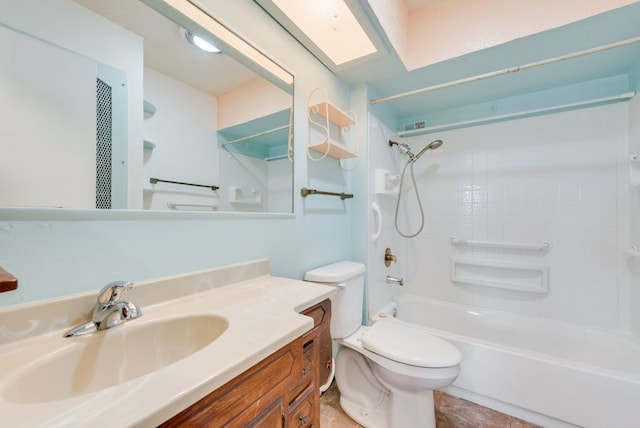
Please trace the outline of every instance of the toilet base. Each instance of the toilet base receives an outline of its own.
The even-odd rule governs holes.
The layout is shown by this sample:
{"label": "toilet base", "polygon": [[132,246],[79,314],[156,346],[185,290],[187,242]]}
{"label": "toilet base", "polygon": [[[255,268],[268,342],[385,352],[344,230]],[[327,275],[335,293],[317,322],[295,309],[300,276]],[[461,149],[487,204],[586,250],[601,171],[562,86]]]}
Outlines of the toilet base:
{"label": "toilet base", "polygon": [[388,423],[387,418],[387,413],[377,408],[365,408],[341,396],[340,401],[340,406],[342,409],[348,416],[359,424],[367,428],[391,428]]}
{"label": "toilet base", "polygon": [[342,409],[348,416],[359,424],[367,428],[386,428],[407,427],[436,428],[435,413],[433,396],[433,392],[431,391],[421,397],[418,404],[415,399],[406,401],[406,397],[395,396],[390,402],[396,404],[396,406],[389,406],[387,402],[385,408],[365,408],[343,397],[340,398],[340,405]]}
{"label": "toilet base", "polygon": [[338,388],[340,392],[340,405],[347,415],[360,424],[368,428],[401,428],[408,427],[435,428],[435,415],[433,395],[433,391],[426,389],[421,390],[405,391],[388,384],[373,373],[372,362],[356,351],[346,347],[341,347],[336,357],[336,379]]}

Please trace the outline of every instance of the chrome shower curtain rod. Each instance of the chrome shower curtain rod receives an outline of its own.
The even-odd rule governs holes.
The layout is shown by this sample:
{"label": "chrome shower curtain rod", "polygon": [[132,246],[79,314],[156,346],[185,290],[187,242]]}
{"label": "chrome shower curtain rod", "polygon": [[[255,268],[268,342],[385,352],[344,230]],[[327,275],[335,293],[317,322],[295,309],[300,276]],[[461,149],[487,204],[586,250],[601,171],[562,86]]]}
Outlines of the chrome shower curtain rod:
{"label": "chrome shower curtain rod", "polygon": [[430,86],[385,97],[370,100],[370,104],[374,105],[380,103],[386,102],[447,88],[461,85],[490,78],[517,72],[558,62],[592,54],[640,42],[640,36],[608,44],[547,59],[507,68],[500,70],[440,84]]}

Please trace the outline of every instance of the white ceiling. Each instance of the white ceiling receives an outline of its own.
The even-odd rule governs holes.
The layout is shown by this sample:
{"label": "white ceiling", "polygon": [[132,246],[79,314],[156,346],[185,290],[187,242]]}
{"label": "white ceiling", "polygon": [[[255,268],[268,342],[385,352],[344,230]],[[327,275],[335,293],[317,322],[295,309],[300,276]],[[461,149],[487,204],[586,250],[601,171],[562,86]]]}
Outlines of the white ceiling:
{"label": "white ceiling", "polygon": [[[337,76],[347,84],[368,83],[381,97],[551,57],[640,35],[640,27],[636,24],[640,18],[640,1],[631,6],[553,30],[459,57],[411,72],[406,70],[393,50],[366,61],[357,62],[336,72]],[[145,38],[145,64],[167,75],[186,80],[194,87],[208,87],[207,91],[215,95],[225,92],[241,83],[258,77],[225,55],[203,55],[188,46],[181,38],[177,26],[140,2],[128,0],[74,0],[95,10]],[[637,64],[640,57],[640,43],[634,46],[538,69],[449,90],[439,91],[390,103],[393,110],[401,117],[411,116],[421,112],[446,109],[531,92],[582,81],[587,81],[626,73]],[[404,0],[412,12],[444,0]],[[370,22],[375,25],[376,20],[370,16]],[[218,77],[221,71],[226,77]]]}
{"label": "white ceiling", "polygon": [[146,66],[190,85],[214,96],[222,94],[259,78],[259,76],[227,55],[206,53],[188,44],[181,33],[179,26],[141,2],[128,0],[74,0],[80,4],[144,38],[144,62]]}
{"label": "white ceiling", "polygon": [[[640,1],[563,26],[467,54],[408,72],[392,48],[387,55],[337,70],[335,74],[347,84],[355,85],[365,82],[374,89],[375,97],[385,97],[426,87],[555,57],[619,41],[640,37]],[[400,119],[508,98],[573,84],[628,75],[634,71],[640,70],[640,42],[629,46],[532,69],[455,87],[400,99],[386,104]],[[405,0],[410,7],[420,8],[441,0]],[[623,91],[633,90],[631,81]],[[447,40],[443,38],[440,42],[446,44]]]}
{"label": "white ceiling", "polygon": [[412,13],[422,9],[433,4],[444,1],[446,0],[404,0],[404,1],[407,6],[409,13]]}

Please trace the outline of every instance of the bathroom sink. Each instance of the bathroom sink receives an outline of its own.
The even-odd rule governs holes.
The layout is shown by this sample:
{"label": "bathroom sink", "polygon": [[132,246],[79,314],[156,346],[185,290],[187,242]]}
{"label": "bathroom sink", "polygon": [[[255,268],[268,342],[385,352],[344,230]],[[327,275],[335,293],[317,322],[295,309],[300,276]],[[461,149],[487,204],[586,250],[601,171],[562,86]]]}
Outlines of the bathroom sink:
{"label": "bathroom sink", "polygon": [[14,403],[41,403],[66,399],[93,392],[132,380],[163,368],[197,352],[211,343],[224,333],[228,326],[227,319],[214,315],[202,315],[166,319],[144,323],[133,322],[129,325],[119,327],[95,333],[89,336],[73,338],[60,338],[64,347],[57,351],[36,360],[16,373],[6,385],[2,394],[5,400]]}

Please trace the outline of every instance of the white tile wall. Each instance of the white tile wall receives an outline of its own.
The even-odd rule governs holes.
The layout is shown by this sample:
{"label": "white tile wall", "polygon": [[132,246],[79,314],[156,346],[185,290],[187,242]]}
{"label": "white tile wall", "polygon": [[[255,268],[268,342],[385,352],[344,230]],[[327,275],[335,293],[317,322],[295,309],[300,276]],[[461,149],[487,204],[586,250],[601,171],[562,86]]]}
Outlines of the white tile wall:
{"label": "white tile wall", "polygon": [[[628,103],[623,103],[413,137],[405,139],[416,151],[434,139],[442,139],[445,143],[439,150],[429,152],[415,164],[414,170],[425,213],[425,229],[414,239],[399,238],[393,230],[394,198],[376,196],[372,188],[369,200],[377,200],[385,212],[384,232],[379,242],[373,245],[370,283],[375,284],[385,271],[375,260],[388,243],[403,248],[398,266],[406,281],[404,291],[421,296],[602,327],[628,330],[629,307],[621,303],[620,293],[628,289],[628,281],[619,272],[621,241],[619,233],[629,215],[627,166],[629,130]],[[454,283],[450,281],[449,268],[450,256],[464,255],[476,258],[548,264],[550,268],[550,290],[546,295]],[[371,171],[381,167],[400,172],[404,160],[385,144],[392,132],[374,118],[370,118]],[[450,236],[468,239],[533,243],[549,240],[554,246],[549,252],[482,248],[453,248],[447,243]],[[409,229],[418,225],[419,214],[412,188],[405,187],[402,206],[409,212]],[[384,287],[370,286],[372,295],[382,300]]]}

